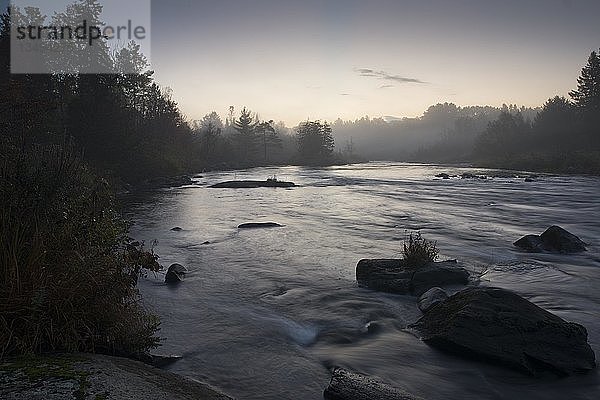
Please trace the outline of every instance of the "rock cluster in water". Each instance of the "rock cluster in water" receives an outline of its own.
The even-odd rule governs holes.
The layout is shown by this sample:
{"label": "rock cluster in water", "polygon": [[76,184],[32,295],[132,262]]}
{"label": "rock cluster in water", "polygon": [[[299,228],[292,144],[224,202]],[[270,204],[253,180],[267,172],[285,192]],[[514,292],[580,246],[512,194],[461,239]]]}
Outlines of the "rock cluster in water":
{"label": "rock cluster in water", "polygon": [[520,239],[514,243],[515,246],[527,251],[539,253],[540,252],[561,253],[565,254],[583,252],[587,250],[584,242],[578,237],[558,226],[552,226],[540,235],[528,235]]}
{"label": "rock cluster in water", "polygon": [[459,285],[465,285],[469,283],[470,274],[466,269],[455,261],[432,262],[418,268],[408,265],[401,259],[365,259],[358,262],[356,269],[356,278],[359,285],[370,289],[397,294],[405,294],[419,296],[432,288]]}

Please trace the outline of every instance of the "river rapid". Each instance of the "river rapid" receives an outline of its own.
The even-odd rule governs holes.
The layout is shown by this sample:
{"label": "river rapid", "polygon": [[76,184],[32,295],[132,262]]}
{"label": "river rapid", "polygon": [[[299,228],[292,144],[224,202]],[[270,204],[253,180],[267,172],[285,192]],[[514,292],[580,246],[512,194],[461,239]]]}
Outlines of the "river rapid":
{"label": "river rapid", "polygon": [[[195,185],[163,190],[127,199],[127,214],[133,223],[132,236],[149,244],[155,241],[161,264],[181,263],[190,270],[184,282],[176,286],[164,285],[164,274],[150,275],[138,283],[146,304],[161,317],[163,344],[157,353],[183,355],[169,370],[212,385],[239,399],[320,399],[330,379],[329,366],[340,366],[375,377],[427,399],[598,399],[600,394],[600,376],[597,369],[586,376],[531,378],[503,368],[462,359],[430,348],[404,328],[421,317],[414,297],[379,293],[357,287],[354,275],[357,262],[363,258],[397,258],[406,233],[418,231],[427,239],[436,240],[442,259],[457,259],[481,276],[481,285],[507,288],[567,320],[586,326],[591,346],[600,359],[600,178],[543,175],[531,182],[509,176],[490,179],[439,179],[434,176],[442,172],[458,175],[467,172],[492,176],[506,173],[478,169],[380,162],[318,169],[297,167],[263,168],[232,172],[213,172],[194,178]],[[522,253],[511,244],[525,234],[539,234],[556,223],[588,242],[588,252],[571,256]],[[232,179],[264,179],[273,175],[301,186],[290,189],[211,189],[207,185]],[[282,228],[238,230],[236,226],[248,222],[278,222]],[[177,226],[184,229],[178,233],[170,230]]]}

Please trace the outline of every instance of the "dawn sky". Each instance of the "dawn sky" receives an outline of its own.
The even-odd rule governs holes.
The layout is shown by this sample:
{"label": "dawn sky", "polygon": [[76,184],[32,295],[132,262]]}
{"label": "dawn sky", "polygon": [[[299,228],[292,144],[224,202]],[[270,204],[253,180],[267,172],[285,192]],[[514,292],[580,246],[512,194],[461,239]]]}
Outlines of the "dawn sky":
{"label": "dawn sky", "polygon": [[172,0],[168,2],[153,1],[153,62],[159,82],[171,87],[184,112],[192,118],[198,118],[214,109],[224,116],[229,105],[247,106],[266,119],[284,120],[291,126],[304,119],[352,119],[362,116],[418,116],[431,104],[447,101],[462,105],[515,103],[531,106],[539,105],[555,94],[565,95],[575,86],[577,77],[590,52],[600,46],[600,2],[592,0],[496,1],[461,0],[377,1],[332,0],[328,1],[218,1]]}
{"label": "dawn sky", "polygon": [[301,1],[270,0],[230,1],[169,0],[152,2],[152,67],[160,84],[170,87],[185,114],[195,120],[214,110],[225,116],[230,105],[240,108],[245,105],[265,119],[282,120],[292,126],[305,119],[353,119],[363,116],[418,116],[430,105],[447,101],[462,105],[500,105],[504,102],[536,107],[555,94],[565,95],[576,86],[576,79],[590,52],[600,47],[600,2],[596,0],[506,0],[502,1],[444,0],[395,1],[385,0],[359,1],[355,0]]}

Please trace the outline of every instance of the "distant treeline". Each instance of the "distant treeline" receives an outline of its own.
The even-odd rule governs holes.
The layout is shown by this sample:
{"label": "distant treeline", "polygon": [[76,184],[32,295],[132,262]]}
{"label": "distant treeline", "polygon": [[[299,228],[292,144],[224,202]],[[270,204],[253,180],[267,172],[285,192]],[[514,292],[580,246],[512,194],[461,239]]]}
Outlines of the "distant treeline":
{"label": "distant treeline", "polygon": [[362,118],[355,121],[336,120],[332,125],[336,141],[371,160],[386,160],[437,163],[466,163],[491,167],[569,173],[600,174],[600,57],[597,52],[592,52],[577,82],[577,88],[569,93],[570,99],[558,96],[550,99],[540,108],[532,108],[504,105],[500,108],[485,106],[460,107],[450,103],[438,104],[430,107],[420,118]]}
{"label": "distant treeline", "polygon": [[[309,120],[293,131],[281,124],[262,120],[245,108],[236,115],[233,106],[225,123],[213,112],[199,121],[190,121],[181,112],[168,89],[160,86],[154,79],[146,58],[134,42],[117,52],[112,51],[103,40],[94,43],[94,62],[99,60],[115,74],[65,74],[60,72],[61,66],[57,66],[56,73],[43,75],[10,75],[10,16],[8,12],[0,17],[0,130],[3,140],[9,140],[23,150],[34,145],[62,146],[72,142],[88,163],[101,173],[132,183],[158,176],[169,176],[216,168],[238,168],[269,164],[331,164],[340,158],[333,151],[331,131],[328,124]],[[101,7],[94,7],[95,2],[79,0],[64,12],[53,16],[51,25],[60,26],[69,21],[85,18],[90,25],[99,24]],[[27,25],[27,21],[35,21],[40,26],[41,13],[33,9],[27,9],[21,14],[12,16]],[[85,70],[89,67],[89,57],[74,57],[68,60],[70,69]],[[318,125],[319,142],[312,139],[314,135],[305,135],[305,127]],[[125,70],[136,70],[136,74],[117,73]]]}

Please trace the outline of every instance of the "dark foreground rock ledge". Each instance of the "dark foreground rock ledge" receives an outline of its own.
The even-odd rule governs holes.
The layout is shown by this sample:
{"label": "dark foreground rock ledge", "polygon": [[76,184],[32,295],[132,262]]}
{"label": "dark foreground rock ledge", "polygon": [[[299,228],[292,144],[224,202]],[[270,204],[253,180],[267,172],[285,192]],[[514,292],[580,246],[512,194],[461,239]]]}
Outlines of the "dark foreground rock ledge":
{"label": "dark foreground rock ledge", "polygon": [[412,395],[400,389],[393,387],[369,377],[364,376],[339,368],[335,368],[332,373],[332,378],[330,383],[323,393],[326,400],[421,400],[420,398]]}
{"label": "dark foreground rock ledge", "polygon": [[468,285],[470,274],[466,269],[455,261],[433,262],[419,268],[405,265],[404,261],[400,259],[363,259],[356,266],[356,278],[359,285],[374,290],[398,294],[407,294],[419,296],[434,287],[439,287],[459,285]]}
{"label": "dark foreground rock ledge", "polygon": [[0,398],[4,400],[71,400],[87,399],[126,400],[231,400],[231,398],[204,384],[132,360],[100,355],[80,354],[29,359],[19,359],[9,362],[0,362]]}
{"label": "dark foreground rock ledge", "polygon": [[513,292],[498,288],[469,288],[450,297],[429,310],[421,319],[411,326],[421,333],[423,341],[432,346],[454,354],[502,365],[530,375],[536,375],[548,371],[560,376],[587,372],[595,368],[595,355],[587,341],[587,331],[583,326],[565,321],[559,317],[537,306]]}
{"label": "dark foreground rock ledge", "polygon": [[528,235],[520,239],[514,243],[515,246],[527,251],[536,253],[545,252],[566,254],[583,252],[587,250],[584,242],[578,237],[558,226],[552,226],[540,235]]}

